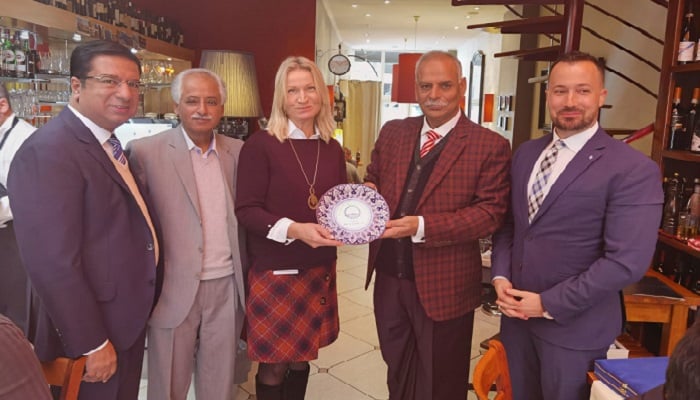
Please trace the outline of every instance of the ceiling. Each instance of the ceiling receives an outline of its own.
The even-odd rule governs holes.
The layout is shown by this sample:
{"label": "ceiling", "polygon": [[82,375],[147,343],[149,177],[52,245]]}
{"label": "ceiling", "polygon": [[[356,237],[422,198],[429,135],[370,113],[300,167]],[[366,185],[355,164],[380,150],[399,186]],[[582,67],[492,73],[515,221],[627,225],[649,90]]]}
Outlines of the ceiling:
{"label": "ceiling", "polygon": [[[321,0],[324,5],[340,36],[344,46],[358,50],[428,50],[435,49],[444,50],[457,49],[476,32],[466,29],[466,25],[497,21],[502,20],[507,9],[501,5],[477,6],[451,6],[451,0]],[[414,16],[418,16],[417,23]]]}

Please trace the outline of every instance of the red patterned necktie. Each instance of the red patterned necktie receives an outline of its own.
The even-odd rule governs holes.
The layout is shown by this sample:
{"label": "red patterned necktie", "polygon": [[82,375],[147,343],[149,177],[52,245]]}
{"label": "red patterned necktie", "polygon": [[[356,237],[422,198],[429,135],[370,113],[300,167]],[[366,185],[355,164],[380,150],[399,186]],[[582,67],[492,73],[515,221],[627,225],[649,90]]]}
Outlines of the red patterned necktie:
{"label": "red patterned necktie", "polygon": [[426,141],[422,146],[420,150],[420,156],[421,158],[428,154],[431,149],[435,146],[436,142],[441,136],[441,135],[434,131],[430,130],[426,134],[428,138]]}

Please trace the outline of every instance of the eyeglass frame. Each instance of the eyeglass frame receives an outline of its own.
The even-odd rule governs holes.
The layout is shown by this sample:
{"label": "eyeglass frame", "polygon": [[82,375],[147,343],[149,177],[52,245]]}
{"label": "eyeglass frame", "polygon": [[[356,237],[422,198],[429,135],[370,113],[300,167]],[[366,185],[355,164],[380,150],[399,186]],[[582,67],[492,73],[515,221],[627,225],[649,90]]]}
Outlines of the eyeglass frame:
{"label": "eyeglass frame", "polygon": [[138,90],[143,87],[140,80],[118,80],[115,76],[111,75],[96,75],[92,76],[88,75],[89,76],[84,76],[81,80],[93,79],[97,81],[102,85],[107,88],[113,90],[118,89],[122,84],[126,84],[128,88],[134,90]]}

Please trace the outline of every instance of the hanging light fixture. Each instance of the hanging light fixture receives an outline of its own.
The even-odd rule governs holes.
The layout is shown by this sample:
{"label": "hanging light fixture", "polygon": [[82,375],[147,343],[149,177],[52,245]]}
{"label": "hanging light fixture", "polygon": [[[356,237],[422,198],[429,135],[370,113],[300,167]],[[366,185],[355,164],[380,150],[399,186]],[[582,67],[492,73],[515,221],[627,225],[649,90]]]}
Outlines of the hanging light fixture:
{"label": "hanging light fixture", "polygon": [[[415,90],[415,69],[417,62],[423,53],[402,53],[398,55],[398,63],[392,66],[392,90],[391,101],[399,103],[416,103]],[[417,45],[417,27],[420,16],[414,16],[415,27],[414,28],[414,50]]]}

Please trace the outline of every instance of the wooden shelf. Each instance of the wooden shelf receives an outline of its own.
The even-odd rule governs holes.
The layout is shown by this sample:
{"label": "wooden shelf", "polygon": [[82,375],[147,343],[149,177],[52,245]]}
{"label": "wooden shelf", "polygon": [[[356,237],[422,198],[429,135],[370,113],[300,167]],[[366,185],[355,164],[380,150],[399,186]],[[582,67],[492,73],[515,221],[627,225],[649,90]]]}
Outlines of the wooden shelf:
{"label": "wooden shelf", "polygon": [[677,250],[679,250],[696,258],[700,258],[700,251],[693,248],[687,245],[686,242],[675,236],[669,234],[659,229],[659,234],[658,238],[659,242],[663,243]]}
{"label": "wooden shelf", "polygon": [[78,32],[78,19],[87,20],[94,25],[100,25],[104,31],[112,31],[112,37],[116,38],[119,33],[123,33],[131,37],[139,36],[145,43],[144,49],[149,52],[193,63],[195,51],[145,36],[136,32],[85,16],[78,15],[71,12],[30,0],[0,0],[0,16],[13,18],[48,28],[52,28],[67,32]]}
{"label": "wooden shelf", "polygon": [[677,160],[682,161],[691,162],[695,162],[700,163],[700,154],[696,153],[693,153],[689,151],[677,150],[663,150],[660,155],[664,158]]}
{"label": "wooden shelf", "polygon": [[697,62],[686,64],[671,66],[670,71],[676,73],[700,72],[700,61],[698,62]]}

